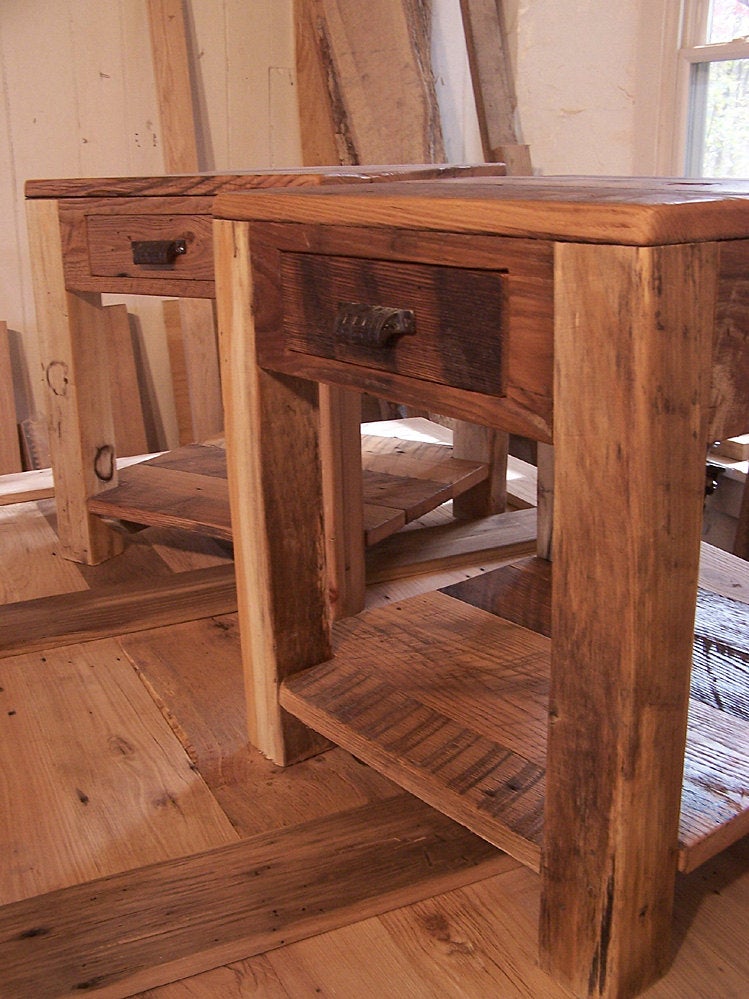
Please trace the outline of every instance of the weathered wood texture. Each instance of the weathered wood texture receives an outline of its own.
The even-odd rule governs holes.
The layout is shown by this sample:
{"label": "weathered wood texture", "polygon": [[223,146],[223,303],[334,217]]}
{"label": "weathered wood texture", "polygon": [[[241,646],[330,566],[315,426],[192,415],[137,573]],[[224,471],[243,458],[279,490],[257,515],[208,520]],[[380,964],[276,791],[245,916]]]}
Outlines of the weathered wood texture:
{"label": "weathered wood texture", "polygon": [[79,995],[82,990],[97,996],[121,997],[289,943],[485,877],[507,867],[507,859],[479,838],[407,795],[394,799],[184,858],[171,860],[9,905],[0,910],[0,990],[19,999],[41,999]]}
{"label": "weathered wood texture", "polygon": [[[308,0],[306,12],[298,3],[298,22],[313,30],[316,52],[306,45],[298,51],[307,80],[325,79],[327,100],[315,119],[332,118],[334,143],[337,156],[333,163],[439,163],[445,160],[439,113],[430,67],[430,11],[418,0],[398,0],[394,3],[377,0],[365,8],[353,0]],[[312,149],[322,156],[332,151],[330,132],[324,125],[325,144],[310,139]],[[318,99],[324,95],[319,82],[314,90]],[[379,39],[379,45],[371,45],[373,36]]]}
{"label": "weathered wood texture", "polygon": [[367,552],[367,579],[370,584],[403,578],[426,572],[437,572],[456,567],[475,564],[477,559],[485,561],[502,558],[516,558],[526,555],[536,548],[536,510],[524,509],[468,522],[454,521],[417,531],[400,533],[385,540]]}
{"label": "weathered wood texture", "polygon": [[[180,442],[204,441],[223,432],[223,414],[218,355],[213,303],[200,299],[182,298],[176,301],[164,303],[166,329],[177,325],[181,331],[181,349],[184,360],[187,425],[186,436]],[[170,339],[170,355],[172,350]]]}
{"label": "weathered wood texture", "polygon": [[117,454],[125,456],[148,454],[149,444],[146,431],[139,376],[133,341],[133,335],[126,305],[111,305],[104,308],[109,366],[109,379]]}
{"label": "weathered wood texture", "polygon": [[[445,593],[496,616],[495,623],[486,615],[428,595],[414,598],[336,626],[336,658],[286,682],[282,690],[282,703],[306,722],[395,781],[467,825],[532,868],[538,870],[543,823],[543,793],[546,759],[550,645],[547,640],[550,623],[550,579],[548,563],[535,558],[521,565],[505,567],[446,588]],[[714,635],[720,619],[713,596],[701,595],[678,841],[680,870],[691,871],[749,830],[749,810],[745,790],[749,770],[747,706],[742,690],[749,659],[745,604],[738,615],[726,598],[717,598],[722,615],[734,623],[730,647],[715,648]],[[524,630],[537,633],[538,640],[531,639]]]}
{"label": "weathered wood texture", "polygon": [[[552,671],[544,836],[541,948],[544,966],[579,994],[615,996],[634,995],[665,970],[671,919],[703,497],[713,320],[718,264],[717,246],[706,244],[644,248],[556,245],[555,424],[555,568],[564,583],[563,597],[552,604]],[[586,483],[585,517],[575,492]],[[601,339],[601,329],[616,329],[618,335]]]}
{"label": "weathered wood texture", "polygon": [[[306,223],[317,242],[303,250],[333,254],[337,228],[346,228],[349,251],[360,238],[362,270],[381,239],[394,247],[425,227],[453,253],[452,238],[472,230],[553,241],[554,389],[557,484],[554,497],[555,561],[564,585],[555,587],[552,607],[551,686],[548,703],[532,703],[543,735],[549,721],[545,799],[518,801],[518,788],[539,788],[544,769],[511,745],[515,703],[473,700],[486,711],[488,732],[454,724],[443,708],[465,694],[461,655],[480,658],[477,686],[517,641],[507,672],[530,686],[548,647],[526,629],[431,598],[420,630],[401,609],[337,624],[334,658],[297,675],[292,669],[281,683],[281,706],[445,809],[484,830],[493,824],[500,841],[528,863],[542,863],[541,944],[543,965],[578,994],[623,997],[639,992],[664,970],[678,852],[679,816],[708,424],[714,315],[721,263],[718,241],[746,234],[749,214],[746,185],[623,182],[530,181],[394,186],[318,196],[290,194],[288,199],[261,196],[243,209],[252,250],[282,240],[286,222]],[[282,349],[268,335],[259,363],[290,378],[324,377],[370,388],[380,376],[378,364],[297,355],[287,368]],[[391,668],[401,681],[430,697],[429,679],[437,677],[436,703],[423,713],[411,690],[387,690],[383,674]],[[251,333],[251,357],[282,309],[272,300]],[[258,291],[278,261],[253,256]],[[480,792],[481,778],[505,765],[512,775]],[[423,260],[421,234],[402,251]],[[228,212],[241,212],[234,198],[226,196]],[[415,384],[420,376],[412,369],[403,383]],[[378,670],[366,669],[372,647]],[[460,768],[473,751],[475,767]],[[538,841],[542,811],[545,842]]]}
{"label": "weathered wood texture", "polygon": [[146,583],[140,581],[127,585],[117,584],[80,592],[57,594],[14,603],[4,608],[0,628],[0,657],[23,654],[27,652],[160,626],[165,624],[228,613],[236,609],[236,592],[233,565],[197,569]]}
{"label": "weathered wood texture", "polygon": [[[318,214],[316,201],[299,200],[290,192],[295,205],[289,213],[277,202],[281,218],[286,214],[301,225],[253,225],[252,262],[261,305],[255,317],[260,362],[264,367],[348,386],[364,381],[369,390],[387,398],[491,426],[498,426],[542,440],[550,440],[553,333],[553,262],[551,245],[545,241],[423,232],[418,228],[398,231],[394,198],[391,226],[316,226],[303,223]],[[369,305],[414,310],[417,334],[403,337],[396,347],[379,352],[337,342],[333,332],[339,301],[362,301]],[[481,294],[468,307],[459,284],[465,270],[466,284]],[[463,310],[441,293],[443,279],[455,292]],[[496,347],[492,355],[476,330],[492,331],[486,338]],[[465,388],[475,376],[485,393]],[[483,363],[465,351],[465,342],[475,348]],[[476,318],[475,309],[488,311],[489,319]],[[448,320],[453,328],[449,337],[441,335]],[[259,215],[269,214],[263,195]],[[311,249],[316,259],[306,271]]]}
{"label": "weathered wood texture", "polygon": [[267,373],[252,363],[255,353],[253,313],[256,308],[246,228],[218,220],[214,227],[222,377],[226,427],[230,501],[233,521],[247,528],[234,536],[238,598],[243,620],[242,648],[247,670],[247,700],[250,741],[276,762],[290,762],[318,750],[324,743],[292,718],[282,713],[277,701],[277,685],[286,674],[329,657],[329,609],[324,558],[325,541],[321,513],[321,485],[318,448],[318,389],[311,383]]}
{"label": "weathered wood texture", "polygon": [[8,473],[18,472],[22,470],[18,428],[18,419],[16,414],[13,376],[7,326],[4,321],[0,321],[0,475]]}
{"label": "weathered wood texture", "polygon": [[[199,441],[224,429],[213,305],[200,298],[185,298],[176,303],[164,303],[170,359],[173,369],[173,383],[180,444]],[[195,104],[198,88],[191,65],[188,30],[183,0],[149,0],[148,7],[151,41],[164,146],[164,164],[167,174],[195,174],[201,167],[197,136],[201,131]]]}
{"label": "weathered wood texture", "polygon": [[152,54],[161,124],[165,173],[195,174],[200,169],[193,102],[193,87],[191,77],[187,30],[183,0],[148,0],[147,4]]}
{"label": "weathered wood texture", "polygon": [[[164,753],[162,741],[147,736],[127,758],[102,747],[102,733],[141,731],[148,708],[137,694],[138,680],[132,674],[127,686],[136,688],[94,725],[88,710],[108,701],[93,688],[116,674],[124,679],[124,658],[86,657],[82,665],[85,696],[70,681],[70,661],[78,658],[75,646],[38,662],[5,663],[2,676],[17,714],[38,726],[38,738],[28,738],[28,729],[5,745],[11,755],[3,765],[4,784],[21,789],[9,808],[0,809],[0,842],[13,861],[3,871],[25,885],[18,895],[48,891],[82,877],[96,877],[171,856],[166,819],[177,820],[175,807],[156,808],[159,824],[140,819],[151,810],[146,773],[159,773],[162,789],[181,790],[179,754]],[[505,859],[506,869],[470,887],[458,889],[185,979],[147,991],[148,999],[230,999],[249,991],[278,999],[323,991],[345,995],[368,994],[394,999],[407,995],[424,999],[443,993],[463,999],[486,999],[486,995],[563,999],[569,994],[539,969],[537,959],[538,877]],[[258,757],[248,763],[241,752],[245,737],[236,622],[231,616],[126,637],[127,651],[165,703],[159,704],[190,750],[191,764],[206,768],[202,775],[242,836],[297,824],[303,816],[331,815],[388,794],[385,780],[337,750],[283,770]],[[748,839],[743,840],[677,883],[674,932],[680,943],[666,977],[648,991],[652,999],[705,995],[743,999],[749,970],[743,932],[749,910]],[[15,581],[16,598],[3,588],[3,599],[27,598],[64,569],[63,584],[81,568],[56,557],[51,531],[41,541],[47,548],[46,564],[30,553],[36,545],[30,519],[42,520],[35,506],[0,511],[11,520],[0,544],[3,557],[2,587]],[[59,838],[60,826],[45,819],[60,807],[79,812],[83,823],[94,808],[106,811],[100,836],[75,834],[63,850]],[[732,594],[749,594],[746,563],[713,552],[703,574]],[[202,796],[184,819],[188,842],[179,855],[220,845],[197,831],[211,812]],[[39,716],[40,705],[60,708],[61,749],[49,738],[54,725]],[[390,604],[403,598],[413,581],[389,584]],[[121,571],[126,555],[85,572]],[[62,793],[56,792],[55,763],[63,764]],[[722,575],[726,563],[742,567],[744,575]],[[75,786],[90,792],[88,807],[73,792]],[[231,684],[222,674],[224,662],[237,671]],[[33,834],[16,835],[26,821]],[[153,846],[152,829],[160,841],[161,855]],[[60,706],[58,686],[68,699]],[[206,661],[223,666],[206,671]],[[46,836],[58,845],[48,850]]]}
{"label": "weathered wood texture", "polygon": [[55,471],[58,505],[57,509],[64,554],[79,561],[94,564],[122,551],[121,538],[100,520],[87,514],[85,508],[85,498],[116,482],[115,446],[109,395],[106,335],[100,296],[89,293],[67,293],[63,274],[63,253],[56,201],[37,201],[28,204],[37,317],[44,348],[50,450]]}
{"label": "weathered wood texture", "polygon": [[[434,508],[469,489],[486,478],[487,470],[483,463],[454,459],[450,449],[438,444],[361,435],[357,426],[355,455],[343,454],[341,449],[333,450],[340,460],[348,459],[357,471],[361,469],[356,499],[365,516],[353,518],[359,526],[358,536],[352,536],[346,550],[363,549],[362,544],[373,545]],[[159,455],[123,470],[117,487],[91,498],[89,508],[92,512],[137,523],[175,527],[228,540],[232,539],[225,448],[210,444],[194,444]]]}
{"label": "weathered wood texture", "polygon": [[196,767],[240,835],[248,836],[314,819],[400,794],[400,789],[375,772],[363,767],[341,750],[335,749],[289,768],[278,768],[248,743],[239,630],[236,615],[226,615],[123,636],[122,647]]}
{"label": "weathered wood texture", "polygon": [[748,180],[701,180],[677,182],[663,178],[584,178],[534,178],[494,177],[392,183],[376,187],[350,187],[330,198],[315,196],[314,192],[288,191],[281,197],[268,192],[250,200],[228,193],[218,197],[215,210],[221,218],[304,222],[310,224],[339,224],[344,211],[349,225],[460,232],[465,232],[628,245],[655,245],[675,242],[721,240],[731,249],[723,266],[729,271],[737,257],[745,257]]}
{"label": "weathered wood texture", "polygon": [[460,4],[484,158],[488,161],[505,162],[510,175],[526,175],[532,173],[528,146],[518,144],[516,122],[517,102],[503,14],[503,0],[460,0]]}

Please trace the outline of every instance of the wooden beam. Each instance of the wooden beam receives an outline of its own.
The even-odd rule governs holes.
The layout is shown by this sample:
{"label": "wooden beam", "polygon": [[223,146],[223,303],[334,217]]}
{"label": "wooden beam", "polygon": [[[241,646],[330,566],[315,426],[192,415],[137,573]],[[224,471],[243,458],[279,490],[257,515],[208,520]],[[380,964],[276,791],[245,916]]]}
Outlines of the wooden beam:
{"label": "wooden beam", "polygon": [[162,143],[165,170],[169,173],[197,173],[199,166],[185,19],[183,0],[148,0],[148,11],[153,61],[161,123]]}
{"label": "wooden beam", "polygon": [[121,998],[257,954],[495,875],[513,864],[507,857],[471,833],[406,794],[394,798],[187,857],[171,860],[7,905],[0,910],[0,994],[18,999],[49,999],[82,994]]}
{"label": "wooden beam", "polygon": [[5,605],[0,622],[0,657],[15,655],[202,618],[237,611],[233,564],[229,564],[188,571],[157,579],[146,584],[124,586],[120,584],[72,593],[57,594]]}
{"label": "wooden beam", "polygon": [[381,582],[427,572],[433,572],[500,558],[516,558],[536,551],[536,509],[527,509],[500,514],[470,522],[457,521],[444,525],[401,533],[387,538],[367,552],[367,583]]}

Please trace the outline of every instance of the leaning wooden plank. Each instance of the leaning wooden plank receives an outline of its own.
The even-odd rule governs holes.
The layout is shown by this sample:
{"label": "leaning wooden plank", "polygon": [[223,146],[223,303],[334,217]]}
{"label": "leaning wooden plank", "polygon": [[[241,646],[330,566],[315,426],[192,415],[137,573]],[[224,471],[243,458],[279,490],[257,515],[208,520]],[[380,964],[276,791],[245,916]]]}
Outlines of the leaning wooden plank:
{"label": "leaning wooden plank", "polygon": [[[187,443],[221,431],[223,423],[215,326],[212,301],[202,299],[184,299],[177,302],[163,303],[170,357],[172,365],[180,443]],[[156,80],[164,155],[164,166],[167,173],[194,174],[198,172],[200,159],[188,46],[188,34],[183,0],[149,0],[148,9],[154,68]]]}
{"label": "leaning wooden plank", "polygon": [[38,414],[33,414],[20,421],[19,428],[21,443],[23,467],[34,470],[49,468],[51,460],[50,456],[48,430],[46,419]]}
{"label": "leaning wooden plank", "polygon": [[322,60],[335,121],[336,140],[343,162],[362,163],[432,163],[444,161],[444,148],[434,84],[429,64],[429,15],[424,5],[410,0],[396,2],[379,0],[363,5],[357,0],[310,0]]}
{"label": "leaning wooden plank", "polygon": [[336,122],[338,118],[336,111],[338,104],[329,86],[330,82],[326,71],[322,29],[314,0],[294,0],[295,38],[295,56],[299,98],[299,118],[301,143],[304,165],[309,166],[340,164],[352,164],[356,161],[349,153],[346,144],[337,142]]}
{"label": "leaning wooden plank", "polygon": [[167,173],[196,174],[199,167],[185,20],[183,0],[148,0],[149,27],[161,125],[164,166]]}
{"label": "leaning wooden plank", "polygon": [[19,472],[22,468],[18,432],[18,424],[15,408],[12,370],[8,338],[7,325],[4,321],[0,321],[0,474]]}
{"label": "leaning wooden plank", "polygon": [[180,299],[177,303],[182,333],[193,441],[202,441],[223,432],[223,409],[219,369],[219,362],[213,302],[205,299]]}
{"label": "leaning wooden plank", "polygon": [[117,453],[121,455],[139,455],[149,451],[145,427],[131,327],[126,305],[105,305],[104,312],[108,327],[107,341],[110,369],[110,384]]}
{"label": "leaning wooden plank", "polygon": [[59,594],[7,605],[0,619],[0,657],[13,655],[142,630],[169,624],[234,612],[237,607],[233,564],[194,570],[152,583],[126,586],[110,586],[74,593]]}
{"label": "leaning wooden plank", "polygon": [[373,583],[460,565],[475,563],[479,559],[486,561],[500,557],[513,558],[528,554],[536,549],[536,512],[534,508],[496,515],[469,523],[459,522],[438,527],[402,533],[387,539],[367,552],[367,582]]}
{"label": "leaning wooden plank", "polygon": [[484,157],[487,161],[508,162],[508,174],[531,174],[528,147],[517,143],[515,121],[516,97],[500,0],[460,0],[460,3]]}
{"label": "leaning wooden plank", "polygon": [[491,876],[507,868],[509,859],[469,832],[409,796],[400,797],[181,859],[176,859],[6,906],[0,912],[0,993],[19,999],[46,999],[87,994],[103,997],[122,997],[232,962]]}

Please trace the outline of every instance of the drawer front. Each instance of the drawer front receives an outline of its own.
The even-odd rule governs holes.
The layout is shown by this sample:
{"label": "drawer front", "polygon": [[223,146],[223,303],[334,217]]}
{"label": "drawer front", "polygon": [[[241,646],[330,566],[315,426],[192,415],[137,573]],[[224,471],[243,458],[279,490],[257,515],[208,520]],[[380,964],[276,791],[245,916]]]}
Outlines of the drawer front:
{"label": "drawer front", "polygon": [[506,274],[502,271],[303,253],[281,253],[281,273],[284,345],[287,349],[493,396],[505,394],[504,348],[506,337]]}
{"label": "drawer front", "polygon": [[193,281],[213,281],[212,220],[210,216],[194,215],[118,215],[94,214],[86,217],[86,228],[90,273],[95,277],[151,279],[156,280],[166,278]]}

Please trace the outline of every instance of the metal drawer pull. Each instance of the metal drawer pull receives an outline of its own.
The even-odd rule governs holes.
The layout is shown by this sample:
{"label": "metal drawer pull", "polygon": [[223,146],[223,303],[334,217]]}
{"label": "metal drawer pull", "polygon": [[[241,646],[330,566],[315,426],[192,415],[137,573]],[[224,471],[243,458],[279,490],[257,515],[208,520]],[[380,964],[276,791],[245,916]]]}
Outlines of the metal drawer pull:
{"label": "metal drawer pull", "polygon": [[133,263],[139,265],[159,265],[164,266],[173,264],[177,256],[185,254],[187,250],[186,239],[176,239],[174,240],[161,240],[135,241],[131,243]]}
{"label": "metal drawer pull", "polygon": [[334,324],[334,334],[336,341],[351,345],[383,349],[390,346],[401,336],[415,334],[416,330],[415,315],[413,311],[380,306],[365,305],[357,303],[340,303]]}

